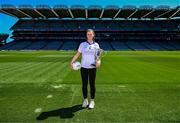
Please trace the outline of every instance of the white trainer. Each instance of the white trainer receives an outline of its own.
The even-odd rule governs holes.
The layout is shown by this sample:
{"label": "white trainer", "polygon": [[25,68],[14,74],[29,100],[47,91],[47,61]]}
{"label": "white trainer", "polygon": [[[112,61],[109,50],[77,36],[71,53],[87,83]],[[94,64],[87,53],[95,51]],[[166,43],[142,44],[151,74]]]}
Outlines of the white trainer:
{"label": "white trainer", "polygon": [[84,99],[82,106],[84,108],[86,108],[88,105],[88,99]]}
{"label": "white trainer", "polygon": [[90,101],[89,108],[89,109],[93,109],[95,105],[95,103],[94,100]]}

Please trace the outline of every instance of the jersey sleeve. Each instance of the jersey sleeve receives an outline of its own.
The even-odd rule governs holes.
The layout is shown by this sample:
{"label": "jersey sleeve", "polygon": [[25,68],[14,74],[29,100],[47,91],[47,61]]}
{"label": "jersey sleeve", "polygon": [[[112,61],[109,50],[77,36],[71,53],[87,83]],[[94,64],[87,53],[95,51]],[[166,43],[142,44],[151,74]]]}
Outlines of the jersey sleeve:
{"label": "jersey sleeve", "polygon": [[100,48],[99,43],[98,45],[99,50]]}
{"label": "jersey sleeve", "polygon": [[98,43],[96,45],[97,50],[98,49],[100,49],[100,47]]}
{"label": "jersey sleeve", "polygon": [[82,43],[79,45],[78,52],[82,53],[82,51],[83,47],[81,46],[83,46]]}

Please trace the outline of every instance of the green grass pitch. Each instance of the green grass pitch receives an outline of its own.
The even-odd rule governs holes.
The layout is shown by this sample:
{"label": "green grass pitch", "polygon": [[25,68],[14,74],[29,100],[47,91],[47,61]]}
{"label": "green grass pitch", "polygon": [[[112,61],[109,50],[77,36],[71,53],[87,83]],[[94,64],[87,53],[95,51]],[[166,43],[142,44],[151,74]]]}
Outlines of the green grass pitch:
{"label": "green grass pitch", "polygon": [[82,98],[81,87],[80,71],[74,71],[69,68],[69,63],[75,52],[59,51],[36,51],[32,52],[24,51],[2,51],[0,54],[0,122],[64,122],[68,123],[73,122],[84,123],[93,122],[146,122],[151,123],[155,122],[162,123],[166,122],[180,123],[180,51],[126,51],[108,52],[106,56],[102,58],[102,66],[97,70],[95,109],[91,110],[87,109],[81,109]]}

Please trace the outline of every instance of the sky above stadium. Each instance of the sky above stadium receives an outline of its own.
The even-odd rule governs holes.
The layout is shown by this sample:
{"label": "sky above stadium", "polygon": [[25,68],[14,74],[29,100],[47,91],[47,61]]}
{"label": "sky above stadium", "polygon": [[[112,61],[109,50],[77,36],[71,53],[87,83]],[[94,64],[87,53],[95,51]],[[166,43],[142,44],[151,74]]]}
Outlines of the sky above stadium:
{"label": "sky above stadium", "polygon": [[[59,4],[71,6],[72,5],[85,5],[86,7],[90,5],[100,5],[104,7],[107,5],[117,5],[120,7],[124,6],[125,5],[134,5],[138,7],[138,6],[143,5],[152,5],[155,7],[159,5],[168,5],[172,7],[176,7],[176,6],[180,5],[180,0],[0,0],[0,4],[11,4],[17,6],[23,4],[30,4],[34,6],[38,5],[39,4],[46,4],[52,6]],[[10,17],[6,15],[0,13],[0,33],[7,33],[11,35],[11,33],[9,30],[10,27],[14,25],[17,20],[16,18]],[[10,39],[7,40],[10,41]]]}

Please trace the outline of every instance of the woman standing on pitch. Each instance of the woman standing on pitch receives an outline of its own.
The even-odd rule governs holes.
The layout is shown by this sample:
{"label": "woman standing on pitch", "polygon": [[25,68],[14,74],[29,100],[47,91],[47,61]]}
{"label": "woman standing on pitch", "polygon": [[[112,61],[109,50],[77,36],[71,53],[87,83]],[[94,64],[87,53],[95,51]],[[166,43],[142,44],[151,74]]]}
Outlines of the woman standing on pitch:
{"label": "woman standing on pitch", "polygon": [[[95,96],[95,92],[96,90],[95,86],[96,70],[97,67],[100,67],[100,63],[101,63],[99,58],[96,58],[96,53],[97,49],[100,49],[98,43],[94,41],[95,35],[94,31],[92,29],[88,29],[86,33],[87,39],[87,41],[82,42],[79,46],[78,50],[76,54],[71,61],[70,66],[71,64],[71,68],[73,67],[72,65],[79,57],[82,53],[81,66],[81,70],[82,86],[83,97],[84,99],[82,106],[84,108],[89,107],[90,109],[94,108],[95,104],[94,100]],[[87,96],[88,91],[87,86],[88,88],[88,80],[90,84],[90,91],[91,99],[89,104]]]}

